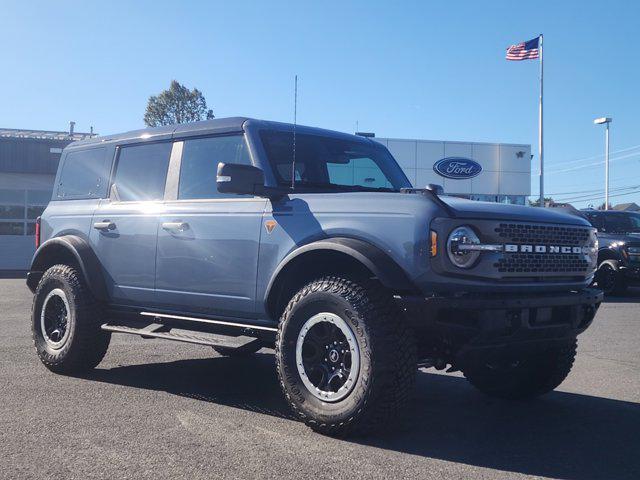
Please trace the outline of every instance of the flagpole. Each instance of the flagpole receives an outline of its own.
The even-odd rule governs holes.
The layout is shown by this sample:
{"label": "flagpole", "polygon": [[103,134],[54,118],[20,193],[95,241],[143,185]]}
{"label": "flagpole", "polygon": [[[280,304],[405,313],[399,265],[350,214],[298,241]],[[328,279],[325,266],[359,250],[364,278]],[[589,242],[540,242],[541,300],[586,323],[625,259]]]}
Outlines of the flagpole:
{"label": "flagpole", "polygon": [[540,83],[539,106],[539,149],[540,189],[540,196],[539,203],[540,207],[544,207],[544,166],[543,143],[543,35],[540,33],[539,40],[539,46],[540,70],[539,79]]}

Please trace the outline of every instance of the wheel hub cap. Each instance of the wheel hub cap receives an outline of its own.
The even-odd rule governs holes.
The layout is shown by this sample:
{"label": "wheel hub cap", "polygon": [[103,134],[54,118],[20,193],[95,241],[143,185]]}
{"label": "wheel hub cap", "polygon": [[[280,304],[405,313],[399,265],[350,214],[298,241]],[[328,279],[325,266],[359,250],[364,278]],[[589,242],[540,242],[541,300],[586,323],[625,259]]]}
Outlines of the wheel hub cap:
{"label": "wheel hub cap", "polygon": [[54,349],[59,349],[63,347],[68,337],[69,333],[68,322],[70,309],[66,295],[62,289],[54,289],[46,296],[42,305],[40,323],[42,336],[48,346]]}
{"label": "wheel hub cap", "polygon": [[320,313],[307,320],[302,327],[298,336],[296,347],[296,365],[301,378],[308,391],[317,398],[329,402],[336,402],[347,396],[353,388],[357,379],[359,371],[359,350],[356,338],[348,324],[338,315],[331,313]]}

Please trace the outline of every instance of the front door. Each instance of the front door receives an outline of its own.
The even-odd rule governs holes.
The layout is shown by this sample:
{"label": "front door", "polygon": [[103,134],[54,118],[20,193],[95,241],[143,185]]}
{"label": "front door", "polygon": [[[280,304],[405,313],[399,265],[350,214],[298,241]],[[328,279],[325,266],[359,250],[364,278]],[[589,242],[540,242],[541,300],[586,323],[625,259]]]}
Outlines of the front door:
{"label": "front door", "polygon": [[109,295],[112,302],[116,304],[145,307],[154,303],[155,263],[157,240],[158,222],[163,210],[163,198],[171,148],[171,142],[161,142],[120,147],[111,188],[110,198],[102,200],[93,215],[90,241],[102,265]]}
{"label": "front door", "polygon": [[218,162],[252,164],[243,135],[187,139],[176,143],[177,150],[183,150],[177,165],[172,164],[171,170],[176,175],[174,199],[167,198],[164,211],[160,219],[158,232],[156,286],[158,303],[161,307],[179,312],[234,317],[251,318],[255,316],[256,277],[262,220],[266,200],[258,197],[220,194],[215,186]]}

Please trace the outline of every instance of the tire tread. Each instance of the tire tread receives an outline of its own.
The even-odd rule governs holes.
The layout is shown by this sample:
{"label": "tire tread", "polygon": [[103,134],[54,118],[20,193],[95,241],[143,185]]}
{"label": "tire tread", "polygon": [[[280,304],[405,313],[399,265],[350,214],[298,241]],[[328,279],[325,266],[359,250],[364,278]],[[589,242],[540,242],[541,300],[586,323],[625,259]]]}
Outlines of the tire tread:
{"label": "tire tread", "polygon": [[[286,307],[280,322],[276,339],[276,361],[278,365],[278,379],[287,401],[296,415],[315,431],[334,436],[342,436],[353,433],[362,433],[377,430],[395,419],[409,400],[415,382],[416,372],[416,347],[409,329],[401,319],[401,312],[397,309],[389,292],[377,282],[373,281],[358,283],[348,279],[332,276],[327,276],[311,282],[296,293]],[[306,415],[298,407],[288,391],[285,379],[279,365],[283,365],[281,346],[282,326],[300,301],[313,292],[333,293],[347,300],[358,314],[359,319],[364,320],[370,337],[373,370],[377,373],[370,377],[371,387],[367,389],[359,409],[347,419],[339,423],[320,423]]]}

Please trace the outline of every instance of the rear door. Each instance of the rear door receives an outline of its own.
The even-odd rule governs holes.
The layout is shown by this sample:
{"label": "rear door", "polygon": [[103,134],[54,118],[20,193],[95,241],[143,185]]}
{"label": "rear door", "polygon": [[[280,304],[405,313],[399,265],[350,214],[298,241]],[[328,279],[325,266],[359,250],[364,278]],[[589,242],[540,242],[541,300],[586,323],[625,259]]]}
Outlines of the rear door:
{"label": "rear door", "polygon": [[159,217],[163,212],[163,199],[172,143],[169,141],[120,146],[117,150],[117,158],[112,176],[109,198],[102,200],[93,215],[90,239],[103,267],[108,290],[113,303],[125,305],[148,306],[154,302],[155,260]]}
{"label": "rear door", "polygon": [[176,141],[171,165],[165,207],[160,219],[158,238],[156,284],[158,302],[164,308],[182,312],[201,313],[221,316],[252,318],[255,314],[256,277],[262,220],[266,200],[258,197],[220,194],[215,186],[218,162],[252,164],[243,134],[185,139]]}

